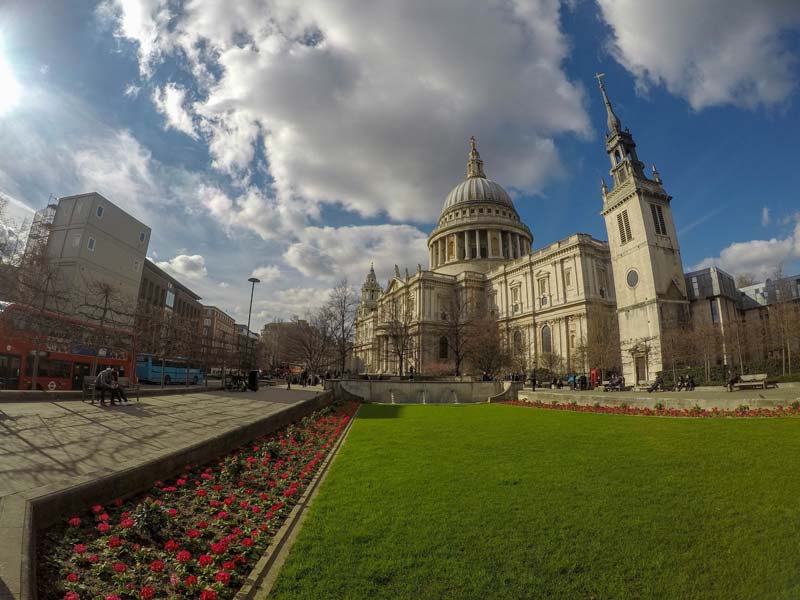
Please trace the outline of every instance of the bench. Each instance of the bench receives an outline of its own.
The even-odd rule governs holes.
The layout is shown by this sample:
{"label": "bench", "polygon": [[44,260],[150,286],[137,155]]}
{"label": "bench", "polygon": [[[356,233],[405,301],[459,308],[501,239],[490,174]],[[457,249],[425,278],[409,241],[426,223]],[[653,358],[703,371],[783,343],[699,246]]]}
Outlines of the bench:
{"label": "bench", "polygon": [[[83,383],[83,394],[82,401],[86,401],[87,397],[91,399],[91,404],[94,404],[97,396],[97,390],[95,386],[96,376],[85,376]],[[128,377],[119,377],[118,382],[119,386],[124,390],[127,397],[131,392],[135,393],[137,402],[140,402],[140,385],[132,383]]]}
{"label": "bench", "polygon": [[737,382],[733,384],[734,389],[757,388],[766,389],[769,387],[773,387],[777,388],[777,383],[773,380],[769,380],[766,373],[759,373],[761,374],[742,375]]}

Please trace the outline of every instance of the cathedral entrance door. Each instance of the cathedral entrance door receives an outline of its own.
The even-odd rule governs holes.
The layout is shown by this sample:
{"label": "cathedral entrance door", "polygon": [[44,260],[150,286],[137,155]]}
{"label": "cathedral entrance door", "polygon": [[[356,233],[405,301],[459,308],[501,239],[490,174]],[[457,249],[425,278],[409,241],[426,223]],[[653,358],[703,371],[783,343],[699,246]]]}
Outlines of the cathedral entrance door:
{"label": "cathedral entrance door", "polygon": [[635,356],[635,372],[636,384],[639,385],[645,383],[647,380],[647,369],[646,360],[645,356]]}

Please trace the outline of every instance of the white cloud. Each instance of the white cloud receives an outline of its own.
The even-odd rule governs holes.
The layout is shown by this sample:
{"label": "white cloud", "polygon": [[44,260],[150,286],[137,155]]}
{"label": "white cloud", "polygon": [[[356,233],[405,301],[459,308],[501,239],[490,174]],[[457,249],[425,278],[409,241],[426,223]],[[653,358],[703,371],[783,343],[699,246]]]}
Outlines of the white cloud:
{"label": "white cloud", "polygon": [[717,266],[733,274],[744,273],[750,273],[761,278],[767,278],[781,265],[789,265],[800,258],[800,221],[798,221],[790,234],[784,238],[772,238],[768,240],[755,240],[733,243],[722,250],[719,256],[706,258],[689,270],[695,270],[713,266]]}
{"label": "white cloud", "polygon": [[271,294],[268,299],[255,301],[253,308],[253,330],[262,328],[254,324],[269,322],[277,318],[287,320],[294,316],[302,317],[322,305],[327,299],[326,291],[311,287],[298,287],[278,290]]}
{"label": "white cloud", "polygon": [[761,224],[765,227],[769,225],[771,221],[770,212],[770,208],[766,207],[762,207],[761,220]]}
{"label": "white cloud", "polygon": [[207,275],[207,271],[203,255],[179,255],[167,261],[156,262],[156,265],[160,268],[179,279],[185,278],[193,280],[204,279]]}
{"label": "white cloud", "polygon": [[141,90],[141,87],[131,83],[125,88],[124,95],[131,98],[136,98]]}
{"label": "white cloud", "polygon": [[251,274],[251,276],[259,279],[263,283],[271,282],[279,279],[282,274],[280,269],[274,265],[267,265],[255,269]]}
{"label": "white cloud", "polygon": [[300,241],[289,246],[284,256],[286,263],[307,276],[330,282],[345,277],[353,284],[360,284],[364,279],[373,261],[376,267],[376,273],[382,279],[388,279],[393,273],[393,264],[402,261],[407,261],[399,265],[402,271],[407,267],[413,274],[418,263],[427,268],[428,264],[427,235],[418,229],[407,225],[395,225],[388,224],[372,226],[323,227],[309,227],[300,232]]}
{"label": "white cloud", "polygon": [[165,129],[172,128],[182,132],[197,140],[198,135],[195,130],[192,118],[184,106],[186,99],[186,90],[172,83],[169,83],[161,88],[156,88],[153,94],[152,100],[158,111],[166,117]]}
{"label": "white cloud", "polygon": [[664,85],[672,93],[687,99],[692,108],[697,110],[716,105],[731,104],[751,108],[761,105],[770,105],[785,102],[797,84],[797,59],[786,42],[784,35],[800,28],[800,3],[790,0],[705,0],[701,2],[666,2],[662,0],[597,0],[603,17],[613,31],[609,46],[616,60],[635,76],[640,87],[644,89],[652,85]]}
{"label": "white cloud", "polygon": [[[230,199],[231,212],[210,210],[229,225],[242,224],[267,239],[279,239],[289,227],[317,217],[321,204],[336,203],[367,217],[387,213],[392,220],[426,222],[436,219],[448,190],[464,176],[469,135],[477,135],[488,175],[508,187],[533,194],[561,170],[553,136],[565,133],[588,135],[590,127],[583,105],[583,88],[568,79],[560,66],[570,49],[559,23],[560,3],[555,0],[483,3],[448,0],[439,3],[353,0],[343,2],[272,0],[221,4],[215,0],[193,0],[181,14],[168,15],[167,3],[116,1],[108,12],[117,16],[117,33],[139,43],[140,66],[145,74],[161,57],[173,53],[187,60],[199,94],[191,109],[202,138],[207,142],[215,167],[246,182],[251,175],[267,167],[273,182],[271,191],[250,191],[240,199]],[[258,160],[263,150],[266,166]]]}

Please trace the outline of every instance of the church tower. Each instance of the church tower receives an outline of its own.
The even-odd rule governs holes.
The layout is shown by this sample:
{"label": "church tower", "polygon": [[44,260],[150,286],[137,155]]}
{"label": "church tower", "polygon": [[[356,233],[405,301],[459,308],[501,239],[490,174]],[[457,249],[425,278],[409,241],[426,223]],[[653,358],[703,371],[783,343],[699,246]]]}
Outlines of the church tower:
{"label": "church tower", "polygon": [[372,263],[369,272],[361,289],[361,299],[359,311],[366,315],[377,308],[378,299],[383,291],[377,280]]}
{"label": "church tower", "polygon": [[627,386],[651,380],[664,368],[665,360],[662,342],[666,329],[687,323],[688,317],[688,302],[678,241],[670,206],[671,197],[665,192],[660,175],[653,165],[651,178],[646,176],[644,165],[637,156],[635,143],[629,129],[623,128],[609,101],[600,74],[598,80],[607,113],[606,153],[610,156],[612,185],[610,191],[601,179],[603,206],[601,213],[605,219],[615,285],[623,371]]}

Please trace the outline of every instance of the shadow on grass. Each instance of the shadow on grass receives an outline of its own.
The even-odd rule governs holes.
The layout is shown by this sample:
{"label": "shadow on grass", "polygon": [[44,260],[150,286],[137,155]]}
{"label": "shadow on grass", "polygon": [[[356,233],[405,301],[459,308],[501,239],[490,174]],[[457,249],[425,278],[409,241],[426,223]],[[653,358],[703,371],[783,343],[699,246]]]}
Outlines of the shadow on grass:
{"label": "shadow on grass", "polygon": [[396,405],[387,405],[363,404],[358,413],[358,419],[386,419],[399,418],[404,407]]}

